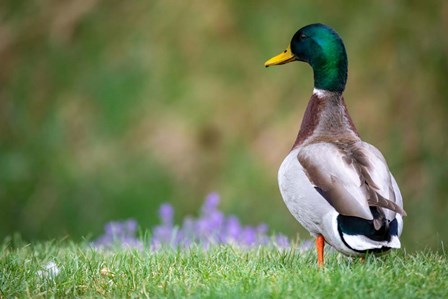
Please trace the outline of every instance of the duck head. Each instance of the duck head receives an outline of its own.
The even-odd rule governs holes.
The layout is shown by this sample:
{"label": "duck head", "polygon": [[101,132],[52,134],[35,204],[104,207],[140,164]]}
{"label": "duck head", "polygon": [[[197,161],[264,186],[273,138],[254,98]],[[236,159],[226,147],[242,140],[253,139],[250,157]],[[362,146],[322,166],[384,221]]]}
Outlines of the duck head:
{"label": "duck head", "polygon": [[265,67],[284,64],[294,61],[302,61],[308,63],[313,68],[314,78],[314,88],[342,93],[345,88],[347,77],[347,57],[345,47],[341,38],[332,28],[326,25],[318,23],[305,26],[297,31],[294,35],[288,47],[280,54],[272,58],[265,62]]}

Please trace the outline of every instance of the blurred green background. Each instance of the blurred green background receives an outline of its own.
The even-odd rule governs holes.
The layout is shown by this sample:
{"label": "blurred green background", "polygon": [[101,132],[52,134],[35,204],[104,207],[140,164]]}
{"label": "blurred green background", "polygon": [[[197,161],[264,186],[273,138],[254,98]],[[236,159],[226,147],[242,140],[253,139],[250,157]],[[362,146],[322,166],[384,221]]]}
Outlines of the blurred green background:
{"label": "blurred green background", "polygon": [[276,231],[307,238],[307,234],[290,215],[283,203],[277,187],[277,169],[294,141],[306,105],[312,90],[312,70],[300,62],[268,69],[263,68],[264,61],[284,49],[297,29],[309,23],[322,22],[334,27],[344,39],[349,57],[349,79],[345,97],[352,116],[363,138],[381,149],[401,188],[407,212],[403,241],[406,249],[441,248],[441,242],[448,241],[448,134],[448,1],[285,1],[274,3],[270,1],[161,1],[42,0],[26,1],[2,0],[0,8],[0,239],[17,231],[27,240],[58,238],[68,235],[75,239],[99,234],[107,221],[133,217],[145,228],[158,222],[156,210],[163,201],[173,203],[178,220],[197,211],[208,191],[218,191],[222,197],[221,208],[227,213],[235,213],[246,224],[265,222]]}

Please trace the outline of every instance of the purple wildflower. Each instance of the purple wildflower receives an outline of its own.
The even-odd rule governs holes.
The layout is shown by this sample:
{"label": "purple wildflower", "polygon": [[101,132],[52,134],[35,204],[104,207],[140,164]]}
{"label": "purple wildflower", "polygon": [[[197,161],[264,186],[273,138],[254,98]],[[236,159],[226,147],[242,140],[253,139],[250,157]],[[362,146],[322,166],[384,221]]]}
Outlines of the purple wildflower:
{"label": "purple wildflower", "polygon": [[174,225],[173,224],[173,220],[174,210],[172,206],[170,204],[166,203],[164,204],[162,204],[159,209],[159,216],[161,220],[163,225],[170,226]]}
{"label": "purple wildflower", "polygon": [[239,236],[240,236],[242,228],[239,220],[236,216],[232,215],[226,218],[225,225],[223,232],[224,236],[224,243],[233,243],[237,242]]}
{"label": "purple wildflower", "polygon": [[136,220],[134,219],[130,219],[125,223],[126,227],[127,233],[132,234],[134,234],[136,232],[138,225]]}
{"label": "purple wildflower", "polygon": [[141,248],[142,246],[141,241],[136,238],[137,222],[133,219],[128,219],[130,220],[120,222],[118,221],[113,221],[106,224],[104,228],[106,233],[93,241],[93,246],[101,248],[106,248],[116,246],[132,247]]}
{"label": "purple wildflower", "polygon": [[245,227],[242,231],[240,240],[243,245],[251,246],[256,245],[256,235],[257,237],[256,229],[253,228],[253,227],[247,226],[249,227]]}
{"label": "purple wildflower", "polygon": [[[157,250],[165,246],[169,246],[175,248],[187,248],[195,244],[199,244],[206,250],[211,244],[232,244],[244,247],[250,247],[262,245],[276,246],[280,248],[286,248],[290,246],[288,238],[281,234],[274,235],[271,239],[268,234],[268,226],[262,223],[257,226],[242,226],[239,219],[234,215],[227,216],[217,208],[221,199],[217,193],[210,193],[206,198],[201,208],[201,212],[198,218],[189,217],[185,217],[181,226],[177,228],[173,223],[174,209],[170,204],[166,203],[162,204],[159,209],[160,224],[152,228],[152,237],[150,241],[152,250]],[[115,244],[119,244],[126,247],[134,247],[141,248],[143,243],[135,237],[137,226],[137,222],[132,219],[121,222],[111,222],[105,225],[105,234],[92,243],[98,247],[111,247]]]}
{"label": "purple wildflower", "polygon": [[256,228],[257,233],[260,234],[266,234],[268,232],[268,228],[267,224],[263,223],[259,224]]}
{"label": "purple wildflower", "polygon": [[275,244],[280,248],[288,248],[290,246],[288,238],[285,235],[281,234],[277,234],[275,237]]}
{"label": "purple wildflower", "polygon": [[217,210],[217,207],[219,203],[220,199],[219,194],[215,192],[211,192],[206,198],[204,203],[202,207],[202,213],[205,215],[209,214]]}
{"label": "purple wildflower", "polygon": [[112,221],[112,222],[107,223],[104,228],[107,236],[108,235],[112,237],[112,238],[117,237],[123,235],[124,231],[123,231],[121,223],[119,222]]}
{"label": "purple wildflower", "polygon": [[299,247],[300,251],[303,252],[308,251],[314,249],[314,247],[315,245],[313,240],[308,240],[310,239],[302,241]]}
{"label": "purple wildflower", "polygon": [[163,245],[170,245],[174,247],[178,244],[173,243],[176,231],[173,227],[173,222],[174,210],[170,204],[166,203],[160,206],[159,211],[159,215],[161,222],[161,224],[153,228],[153,234],[151,244],[154,249],[158,249]]}

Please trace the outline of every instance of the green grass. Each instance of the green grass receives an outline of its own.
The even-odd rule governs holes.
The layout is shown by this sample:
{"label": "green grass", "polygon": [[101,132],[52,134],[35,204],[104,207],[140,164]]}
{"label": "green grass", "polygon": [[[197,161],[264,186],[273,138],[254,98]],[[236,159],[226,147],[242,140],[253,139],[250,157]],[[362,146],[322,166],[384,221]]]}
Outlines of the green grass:
{"label": "green grass", "polygon": [[[227,246],[215,247],[207,251],[197,248],[186,251],[166,250],[156,252],[132,250],[121,250],[101,252],[92,249],[87,246],[65,241],[38,243],[14,248],[3,244],[0,259],[0,297],[72,297],[79,296],[96,297],[100,296],[115,297],[159,297],[242,298],[428,298],[448,298],[448,264],[446,254],[434,253],[428,251],[410,254],[403,251],[397,251],[381,257],[369,256],[363,261],[358,258],[348,258],[333,252],[326,252],[326,265],[324,269],[318,269],[314,252],[299,253],[293,250],[280,251],[276,249],[263,247],[250,250],[244,250]],[[38,275],[50,261],[56,262],[60,270],[59,274],[53,277]]]}

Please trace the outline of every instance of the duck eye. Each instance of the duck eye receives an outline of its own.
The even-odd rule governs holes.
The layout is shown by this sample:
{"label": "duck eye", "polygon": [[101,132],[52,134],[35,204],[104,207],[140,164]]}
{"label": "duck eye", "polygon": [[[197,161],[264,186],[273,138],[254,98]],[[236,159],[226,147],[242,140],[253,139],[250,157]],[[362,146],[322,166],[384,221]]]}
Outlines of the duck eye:
{"label": "duck eye", "polygon": [[300,36],[301,39],[306,39],[307,38],[307,34],[306,36],[303,32]]}

